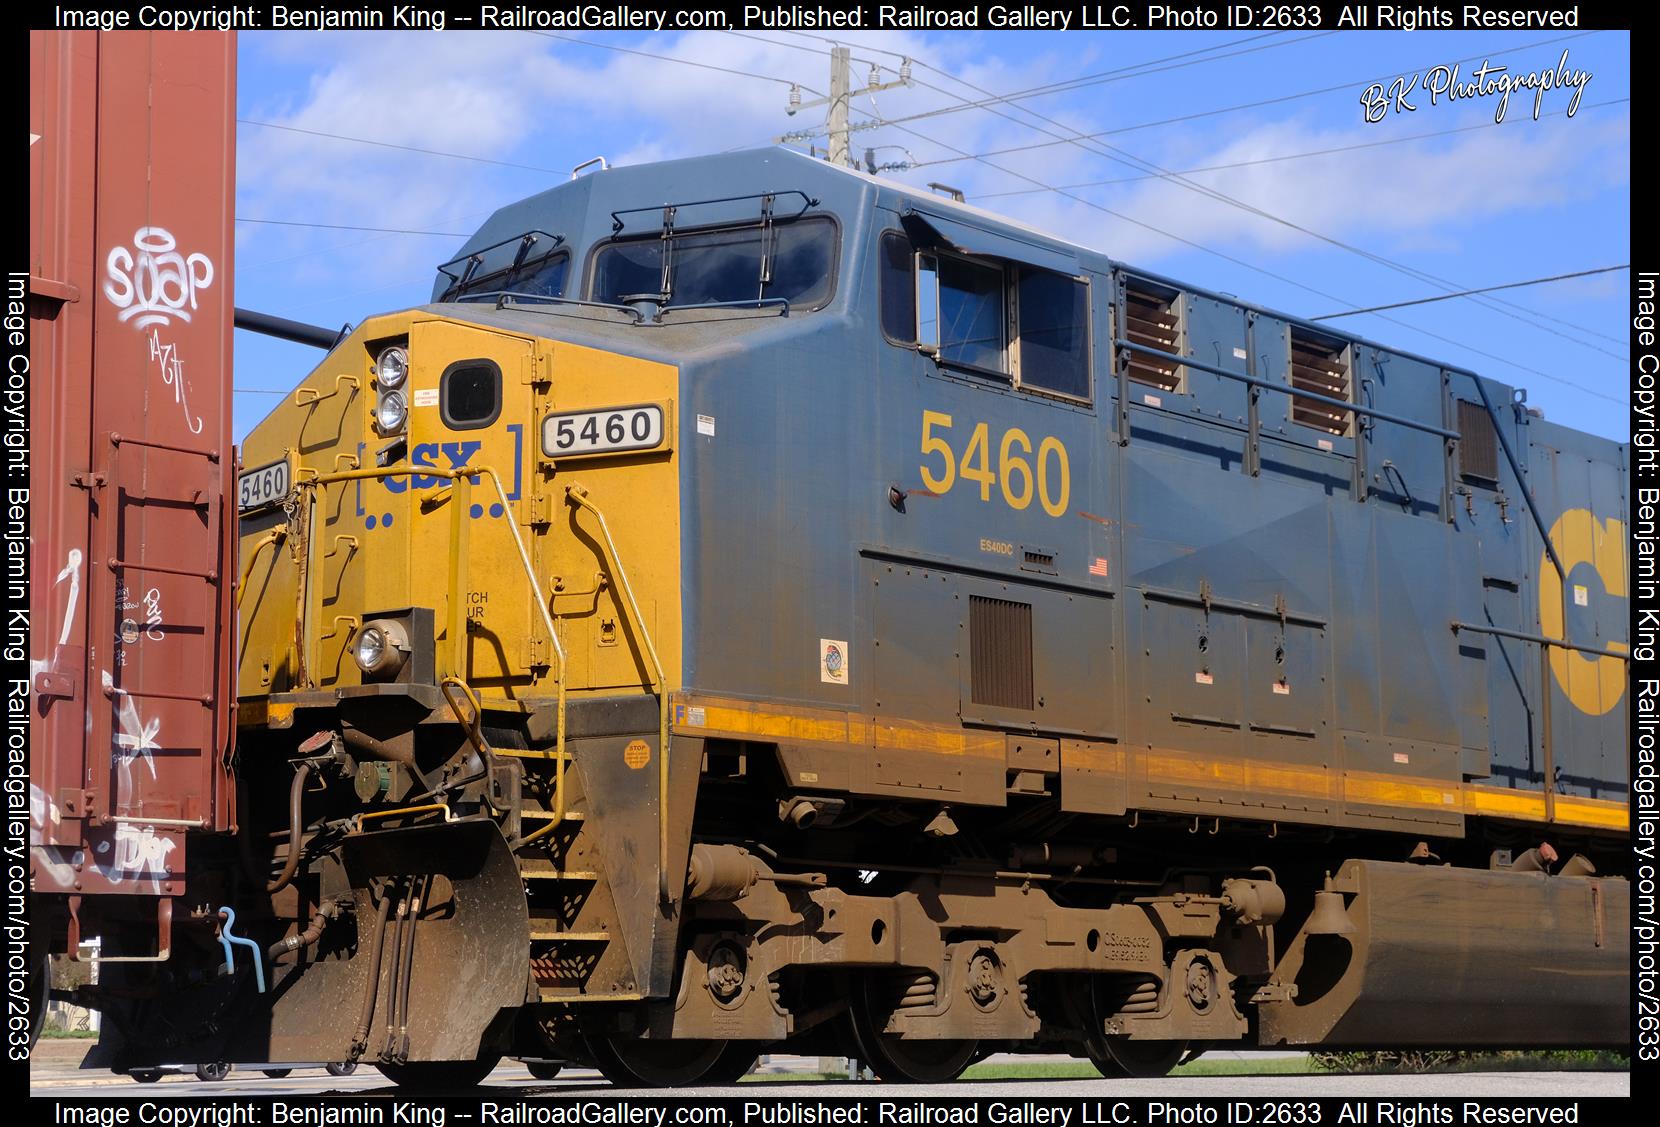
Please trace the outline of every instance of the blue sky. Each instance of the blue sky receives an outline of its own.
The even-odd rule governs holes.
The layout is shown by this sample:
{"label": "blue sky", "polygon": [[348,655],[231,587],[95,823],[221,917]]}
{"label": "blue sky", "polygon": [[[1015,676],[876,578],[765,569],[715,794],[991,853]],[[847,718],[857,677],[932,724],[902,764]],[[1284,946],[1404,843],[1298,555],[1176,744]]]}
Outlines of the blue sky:
{"label": "blue sky", "polygon": [[[857,84],[876,66],[886,82],[907,55],[917,84],[855,99],[854,121],[924,117],[854,133],[855,152],[918,166],[885,174],[919,185],[938,180],[963,189],[970,200],[1158,272],[1306,317],[1630,261],[1630,40],[1627,32],[1290,32],[867,33],[850,36]],[[748,147],[823,121],[823,109],[785,116],[790,81],[802,84],[804,101],[827,88],[829,42],[806,33],[243,33],[239,40],[238,217],[238,224],[236,304],[330,327],[427,300],[434,271],[496,207],[561,182],[574,165],[602,153],[616,165]],[[1521,385],[1551,419],[1623,441],[1628,435],[1628,273],[1620,272],[1335,321],[1362,335]],[[1565,116],[1573,89],[1545,92],[1535,121],[1533,91],[1515,91],[1499,124],[1497,95],[1431,103],[1421,84],[1406,99],[1417,107],[1367,124],[1360,99],[1368,84],[1457,64],[1466,83],[1484,59],[1515,74],[1556,69],[1565,50],[1568,69],[1589,73],[1574,117]],[[236,432],[240,439],[317,360],[316,350],[237,333]],[[1056,91],[975,108],[964,104],[1076,80]],[[389,228],[437,234],[394,234],[286,224]]]}

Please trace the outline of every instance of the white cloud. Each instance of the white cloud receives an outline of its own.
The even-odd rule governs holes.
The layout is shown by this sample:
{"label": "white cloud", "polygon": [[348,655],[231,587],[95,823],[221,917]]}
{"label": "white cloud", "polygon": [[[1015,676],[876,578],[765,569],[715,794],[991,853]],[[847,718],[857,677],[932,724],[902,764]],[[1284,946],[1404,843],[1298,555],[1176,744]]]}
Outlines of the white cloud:
{"label": "white cloud", "polygon": [[[246,106],[245,115],[297,128],[534,165],[551,171],[536,174],[244,125],[241,131],[239,208],[245,216],[469,232],[496,206],[555,184],[601,132],[615,163],[634,163],[764,144],[781,132],[822,122],[823,108],[786,118],[787,85],[763,76],[827,88],[825,44],[702,32],[650,37],[582,36],[583,43],[524,33],[324,35],[245,36],[282,71],[312,71],[303,88]],[[1193,180],[1332,236],[1402,255],[1457,247],[1464,223],[1562,205],[1627,177],[1629,121],[1611,110],[1536,122],[1526,119],[1448,138],[1193,174]],[[987,206],[1124,258],[1154,266],[1181,247],[1142,223],[1270,265],[1277,255],[1314,246],[1307,236],[1162,179],[1075,190],[1100,208],[1048,192],[988,199]],[[880,144],[876,159],[930,162],[1126,125],[1148,116],[1144,100],[1109,94],[1110,86],[984,111],[954,112],[852,134],[854,153]],[[984,53],[977,36],[890,34],[852,37],[856,84],[877,61],[887,81],[903,52],[940,69],[914,65],[917,86],[876,94],[874,103],[886,117],[911,116],[981,97],[939,71],[994,92],[1026,88],[1089,70],[1087,56],[1012,58]],[[319,296],[371,293],[424,274],[460,241],[243,226],[239,247],[250,270],[276,271],[319,288]],[[1332,131],[1292,117],[1240,125],[1238,118],[1108,139],[1169,169],[1226,164],[1379,140],[1385,126]],[[1134,170],[1077,144],[1061,144],[977,161],[960,160],[893,174],[919,186],[936,179],[979,193],[1136,175]],[[1405,130],[1491,119],[1449,112],[1413,118]],[[738,72],[724,73],[594,47],[619,45]],[[870,116],[872,98],[855,100],[855,122]],[[1030,110],[1057,118],[1062,126],[1035,120]],[[1114,219],[1101,206],[1140,222]]]}

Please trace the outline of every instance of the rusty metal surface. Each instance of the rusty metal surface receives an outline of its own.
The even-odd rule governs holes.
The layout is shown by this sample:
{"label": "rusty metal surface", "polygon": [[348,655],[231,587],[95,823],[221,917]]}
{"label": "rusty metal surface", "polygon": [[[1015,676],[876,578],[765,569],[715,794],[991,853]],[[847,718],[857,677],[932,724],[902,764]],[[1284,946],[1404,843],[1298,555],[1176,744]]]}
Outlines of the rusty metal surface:
{"label": "rusty metal surface", "polygon": [[1339,873],[1334,887],[1344,894],[1353,934],[1298,935],[1284,955],[1276,979],[1299,987],[1296,998],[1261,1006],[1262,1044],[1358,1046],[1615,1046],[1629,1043],[1629,930],[1619,924],[1628,918],[1630,890],[1627,881],[1441,868],[1352,860]]}
{"label": "rusty metal surface", "polygon": [[234,471],[230,389],[235,40],[212,33],[32,33],[31,40],[31,351],[32,427],[31,659],[35,787],[31,796],[35,887],[41,891],[181,894],[185,837],[190,828],[224,829],[235,817],[227,760],[230,744],[228,627],[234,566],[225,496]]}

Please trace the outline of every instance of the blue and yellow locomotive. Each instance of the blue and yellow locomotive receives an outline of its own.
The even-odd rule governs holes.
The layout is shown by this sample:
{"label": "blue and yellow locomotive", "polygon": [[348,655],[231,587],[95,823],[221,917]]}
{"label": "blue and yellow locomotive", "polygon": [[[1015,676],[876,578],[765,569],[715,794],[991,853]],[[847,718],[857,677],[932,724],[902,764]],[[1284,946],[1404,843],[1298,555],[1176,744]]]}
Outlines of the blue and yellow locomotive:
{"label": "blue and yellow locomotive", "polygon": [[1161,1072],[1201,1045],[1615,1045],[1627,1041],[1628,884],[1612,875],[1627,829],[1624,447],[1545,422],[1500,382],[1148,273],[961,203],[779,149],[600,171],[499,210],[438,274],[431,303],[359,324],[249,437],[244,448],[238,769],[244,785],[240,860],[211,878],[268,956],[258,967],[177,988],[106,1033],[103,1058],[123,1068],[170,1060],[368,1060],[410,1086],[476,1081],[503,1053],[591,1061],[619,1083],[685,1084],[739,1075],[764,1048],[852,1055],[893,1080],[947,1080],[989,1050],[1075,1051],[1111,1074]]}

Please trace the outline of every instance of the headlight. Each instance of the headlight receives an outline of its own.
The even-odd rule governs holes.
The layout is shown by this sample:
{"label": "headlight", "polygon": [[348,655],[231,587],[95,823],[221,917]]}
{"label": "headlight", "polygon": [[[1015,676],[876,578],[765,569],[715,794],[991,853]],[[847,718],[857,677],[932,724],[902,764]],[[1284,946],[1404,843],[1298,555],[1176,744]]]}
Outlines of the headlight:
{"label": "headlight", "polygon": [[394,389],[400,387],[405,381],[408,371],[408,355],[402,347],[393,346],[382,351],[376,361],[376,376],[381,388]]}
{"label": "headlight", "polygon": [[402,666],[409,651],[408,637],[403,627],[395,621],[381,620],[369,622],[358,634],[353,649],[354,659],[366,676],[389,677],[395,675]]}
{"label": "headlight", "polygon": [[400,433],[403,429],[408,413],[407,400],[401,391],[389,391],[382,395],[376,405],[376,420],[381,433],[385,435]]}
{"label": "headlight", "polygon": [[388,648],[386,636],[383,631],[377,628],[367,628],[360,633],[356,644],[354,656],[362,671],[371,673],[380,669],[386,658]]}

